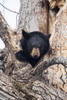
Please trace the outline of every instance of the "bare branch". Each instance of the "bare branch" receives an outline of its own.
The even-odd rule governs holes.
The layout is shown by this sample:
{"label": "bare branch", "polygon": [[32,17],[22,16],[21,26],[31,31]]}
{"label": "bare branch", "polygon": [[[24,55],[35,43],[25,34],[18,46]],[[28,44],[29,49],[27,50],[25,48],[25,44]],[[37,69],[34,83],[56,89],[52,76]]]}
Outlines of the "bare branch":
{"label": "bare branch", "polygon": [[58,64],[62,64],[62,65],[67,67],[67,58],[65,58],[62,56],[56,56],[53,58],[51,58],[45,61],[40,64],[34,69],[33,69],[31,74],[34,75],[34,74],[39,75],[43,72],[43,70],[51,66],[51,65]]}
{"label": "bare branch", "polygon": [[0,3],[1,6],[7,10],[13,13],[20,14],[18,12],[14,11],[11,10],[6,7],[2,4]]}

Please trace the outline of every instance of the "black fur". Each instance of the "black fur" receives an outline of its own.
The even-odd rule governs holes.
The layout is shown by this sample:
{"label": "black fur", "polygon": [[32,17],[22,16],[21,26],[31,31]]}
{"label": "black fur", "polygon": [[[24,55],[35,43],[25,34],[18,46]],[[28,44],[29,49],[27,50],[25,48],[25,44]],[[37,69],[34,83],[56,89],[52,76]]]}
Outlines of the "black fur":
{"label": "black fur", "polygon": [[[42,34],[42,33],[37,31],[28,33],[23,30],[22,29],[23,38],[19,41],[21,42],[21,46],[23,49],[23,51],[21,50],[16,53],[16,58],[20,61],[27,61],[34,67],[43,55],[45,55],[48,51],[50,47],[49,40],[49,39],[51,35],[50,34],[46,35]],[[39,57],[36,59],[30,56],[31,50],[32,52],[33,47],[36,48],[34,47],[38,47],[40,51],[40,57]]]}

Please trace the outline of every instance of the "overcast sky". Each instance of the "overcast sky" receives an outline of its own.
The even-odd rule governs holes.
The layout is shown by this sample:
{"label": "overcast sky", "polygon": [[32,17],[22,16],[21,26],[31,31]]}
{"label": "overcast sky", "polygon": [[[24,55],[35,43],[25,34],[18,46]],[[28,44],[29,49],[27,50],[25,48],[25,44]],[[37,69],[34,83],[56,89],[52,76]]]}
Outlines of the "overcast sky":
{"label": "overcast sky", "polygon": [[[9,11],[5,9],[0,5],[0,10],[2,13],[7,22],[10,26],[11,28],[15,29],[16,27],[16,18],[17,14],[10,12]],[[20,3],[19,0],[0,0],[0,4],[1,3],[7,8],[13,11],[19,12]],[[0,39],[0,49],[3,49],[5,46],[1,40],[1,37]]]}

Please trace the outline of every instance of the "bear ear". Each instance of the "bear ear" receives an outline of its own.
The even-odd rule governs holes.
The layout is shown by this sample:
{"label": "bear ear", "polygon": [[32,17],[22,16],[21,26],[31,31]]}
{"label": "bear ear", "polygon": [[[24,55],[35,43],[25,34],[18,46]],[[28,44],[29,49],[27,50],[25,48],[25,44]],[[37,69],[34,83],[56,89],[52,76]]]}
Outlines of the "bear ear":
{"label": "bear ear", "polygon": [[26,31],[22,30],[22,34],[24,38],[29,38],[29,33],[25,32]]}
{"label": "bear ear", "polygon": [[47,36],[48,40],[51,36],[51,34],[48,34]]}

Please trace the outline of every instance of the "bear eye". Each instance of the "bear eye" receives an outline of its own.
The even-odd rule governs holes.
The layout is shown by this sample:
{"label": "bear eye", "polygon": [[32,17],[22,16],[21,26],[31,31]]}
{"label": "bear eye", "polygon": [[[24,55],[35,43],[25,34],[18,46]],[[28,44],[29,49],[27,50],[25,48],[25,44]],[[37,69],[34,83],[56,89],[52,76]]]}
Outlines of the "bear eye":
{"label": "bear eye", "polygon": [[37,45],[35,44],[30,45],[33,47],[34,47]]}
{"label": "bear eye", "polygon": [[31,45],[32,49],[34,46],[35,45]]}
{"label": "bear eye", "polygon": [[38,47],[40,48],[40,44]]}
{"label": "bear eye", "polygon": [[35,47],[37,45],[33,44],[32,47]]}

